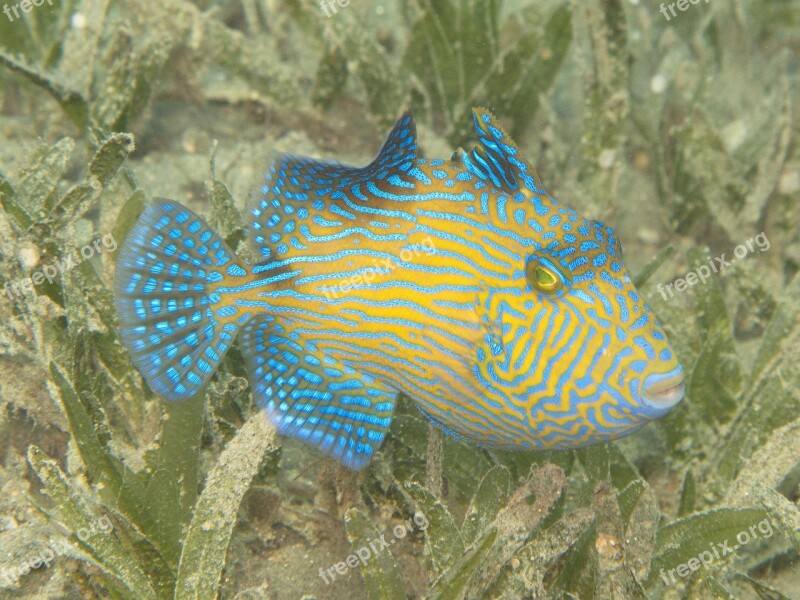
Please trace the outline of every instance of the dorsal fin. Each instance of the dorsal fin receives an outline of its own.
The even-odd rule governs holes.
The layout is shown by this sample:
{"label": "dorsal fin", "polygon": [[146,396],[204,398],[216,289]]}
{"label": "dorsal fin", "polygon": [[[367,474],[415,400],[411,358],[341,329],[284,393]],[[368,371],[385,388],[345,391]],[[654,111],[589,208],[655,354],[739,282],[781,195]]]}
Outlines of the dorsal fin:
{"label": "dorsal fin", "polygon": [[398,119],[378,154],[372,162],[362,167],[355,167],[332,161],[325,161],[288,154],[279,154],[270,162],[260,194],[255,199],[255,204],[251,209],[252,221],[248,229],[248,236],[266,259],[273,254],[272,245],[279,250],[287,245],[279,240],[282,229],[286,234],[285,226],[286,216],[297,210],[310,210],[316,201],[329,197],[335,190],[370,181],[385,179],[398,172],[404,172],[412,167],[416,159],[416,129],[413,115],[409,109]]}
{"label": "dorsal fin", "polygon": [[416,159],[417,144],[416,139],[416,127],[412,112],[408,110],[395,123],[378,155],[364,170],[368,169],[373,172],[397,170],[406,171],[411,167]]}
{"label": "dorsal fin", "polygon": [[538,194],[545,193],[535,169],[523,156],[518,146],[499,124],[494,116],[486,108],[476,107],[473,111],[473,119],[478,141],[473,150],[463,156],[465,164],[468,168],[482,178],[491,180],[496,187],[515,191],[522,186]]}

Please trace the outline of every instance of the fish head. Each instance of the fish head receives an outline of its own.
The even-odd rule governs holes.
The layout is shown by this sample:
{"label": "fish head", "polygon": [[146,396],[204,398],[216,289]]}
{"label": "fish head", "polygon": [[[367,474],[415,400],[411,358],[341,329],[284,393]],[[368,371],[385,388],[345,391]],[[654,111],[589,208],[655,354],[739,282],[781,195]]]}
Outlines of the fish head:
{"label": "fish head", "polygon": [[604,223],[589,220],[553,200],[544,190],[533,168],[524,161],[515,145],[487,113],[476,111],[475,117],[480,143],[467,162],[496,172],[488,174],[510,201],[502,212],[515,217],[502,219],[494,225],[509,232],[504,244],[516,261],[514,273],[504,281],[483,281],[482,291],[475,303],[484,334],[475,355],[478,376],[489,396],[524,415],[531,426],[531,445],[548,448],[576,447],[623,436],[635,431],[649,421],[663,416],[684,398],[684,372],[658,320],[635,287],[623,261],[621,244],[614,230]]}

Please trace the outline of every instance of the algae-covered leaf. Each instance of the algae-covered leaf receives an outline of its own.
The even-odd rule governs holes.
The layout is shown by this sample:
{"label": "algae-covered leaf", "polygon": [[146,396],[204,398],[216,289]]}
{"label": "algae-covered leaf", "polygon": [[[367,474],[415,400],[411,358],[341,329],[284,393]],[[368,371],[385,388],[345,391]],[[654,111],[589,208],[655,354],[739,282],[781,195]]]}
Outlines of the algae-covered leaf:
{"label": "algae-covered leaf", "polygon": [[[623,65],[633,60],[629,48],[625,14],[625,3],[621,0],[606,0],[601,3],[585,3],[575,10],[576,46],[583,51],[589,50],[587,57],[589,63],[581,72],[585,97],[584,110],[585,130],[581,138],[582,154],[589,159],[583,161],[581,183],[603,204],[612,206],[618,202],[612,191],[616,185],[614,179],[621,166],[620,161],[616,159],[624,150],[626,139],[624,125],[629,118],[632,104],[629,87],[628,74]],[[611,156],[611,160],[606,167],[601,167],[603,155]]]}
{"label": "algae-covered leaf", "polygon": [[110,43],[113,49],[109,54],[112,58],[108,67],[108,73],[102,85],[104,91],[94,98],[90,108],[91,124],[103,131],[123,131],[128,130],[147,104],[152,93],[155,82],[168,57],[174,41],[161,33],[161,28],[157,29],[140,38],[134,38],[126,29],[118,29]]}
{"label": "algae-covered leaf", "polygon": [[484,474],[492,468],[492,464],[483,452],[475,447],[456,440],[449,436],[445,435],[443,441],[443,475],[450,485],[454,487],[465,500],[471,497]]}
{"label": "algae-covered leaf", "polygon": [[243,238],[244,222],[236,206],[232,195],[225,184],[216,177],[216,152],[217,144],[216,139],[212,144],[209,166],[210,170],[210,179],[205,182],[206,193],[211,203],[210,225],[226,240],[231,247],[235,248],[239,240]]}
{"label": "algae-covered leaf", "polygon": [[96,177],[91,176],[83,182],[77,184],[69,189],[53,208],[46,221],[56,231],[64,227],[80,217],[92,207],[100,197],[103,190],[103,186]]}
{"label": "algae-covered leaf", "polygon": [[461,528],[461,534],[464,541],[467,545],[473,544],[495,518],[498,513],[506,504],[510,496],[510,488],[511,482],[509,470],[502,466],[495,466],[488,471],[481,481],[471,501]]}
{"label": "algae-covered leaf", "polygon": [[[769,486],[761,484],[756,484],[753,489],[753,494],[756,500],[764,507],[771,519],[794,547],[796,551],[800,554],[800,512],[795,504]],[[770,526],[769,531],[770,537],[772,530]],[[762,537],[767,537],[762,531]]]}
{"label": "algae-covered leaf", "polygon": [[[786,425],[787,415],[800,414],[800,365],[795,358],[800,350],[800,329],[796,324],[796,312],[790,307],[792,295],[787,294],[768,327],[756,363],[756,369],[760,369],[760,376],[752,379],[742,402],[737,416],[722,446],[716,449],[712,464],[716,477],[714,483],[723,491],[741,468],[741,463],[756,449],[766,443],[771,433]],[[773,479],[776,475],[771,466],[766,472]],[[797,283],[793,283],[786,292],[797,290]],[[748,491],[737,484],[736,491]]]}
{"label": "algae-covered leaf", "polygon": [[110,0],[73,0],[71,8],[85,17],[87,23],[91,23],[92,27],[69,27],[64,32],[62,54],[69,59],[59,62],[59,73],[64,81],[69,81],[73,88],[86,98],[91,96],[95,73],[93,68],[97,60],[105,27]]}
{"label": "algae-covered leaf", "polygon": [[297,104],[304,95],[299,84],[298,72],[295,65],[286,65],[270,36],[250,36],[229,27],[211,12],[206,12],[191,2],[183,0],[173,0],[167,4],[154,3],[149,0],[130,0],[128,4],[142,27],[156,31],[165,38],[152,42],[158,44],[167,39],[170,45],[162,50],[152,49],[152,58],[139,61],[144,68],[141,80],[148,81],[159,62],[169,57],[169,49],[182,46],[198,55],[206,63],[211,62],[243,78],[254,88],[279,105]]}
{"label": "algae-covered leaf", "polygon": [[466,597],[484,597],[487,590],[493,586],[500,576],[502,569],[506,567],[517,552],[545,526],[548,518],[558,506],[566,481],[563,471],[556,465],[547,464],[540,467],[536,465],[532,466],[528,477],[514,490],[505,506],[499,511],[493,523],[487,531],[497,531],[496,540],[487,552],[485,559],[470,578]]}
{"label": "algae-covered leaf", "polygon": [[20,23],[14,23],[12,19],[0,19],[0,46],[11,55],[32,55],[40,50],[36,45],[33,37],[25,27],[20,26]]}
{"label": "algae-covered leaf", "polygon": [[691,470],[687,470],[684,476],[683,484],[681,490],[680,500],[678,510],[678,516],[681,517],[686,516],[694,512],[696,501],[696,483]]}
{"label": "algae-covered leaf", "polygon": [[[52,363],[50,367],[50,375],[55,385],[54,396],[58,398],[70,425],[73,438],[80,452],[90,480],[100,486],[112,499],[117,498],[123,509],[135,514],[132,509],[139,504],[128,494],[138,491],[134,483],[134,476],[110,451],[99,439],[94,425],[95,421],[79,398],[67,376],[59,365]],[[105,420],[105,416],[100,416],[98,420]]]}
{"label": "algae-covered leaf", "polygon": [[773,117],[770,124],[762,128],[757,128],[756,132],[769,136],[761,144],[760,135],[755,135],[743,145],[742,151],[751,153],[753,160],[760,159],[753,182],[748,187],[744,203],[737,216],[736,230],[741,231],[743,223],[750,227],[756,226],[778,184],[786,160],[791,139],[792,117],[793,108],[787,80],[781,78],[779,97],[773,100],[774,105],[780,106],[780,112]]}
{"label": "algae-covered leaf", "polygon": [[[577,509],[571,511],[556,522],[534,536],[512,558],[518,561],[518,568],[506,566],[500,573],[496,582],[485,590],[485,596],[495,598],[547,597],[548,590],[552,591],[558,589],[550,583],[564,564],[565,558],[592,525],[594,517],[590,509]],[[546,589],[544,581],[548,581]]]}
{"label": "algae-covered leaf", "polygon": [[352,550],[351,556],[356,556],[360,562],[359,567],[367,588],[367,593],[369,600],[402,600],[406,598],[402,580],[393,556],[387,547],[375,555],[371,552],[370,543],[382,537],[373,523],[357,508],[351,508],[344,514],[344,522]]}
{"label": "algae-covered leaf", "polygon": [[800,295],[800,274],[796,274],[783,293],[779,304],[762,337],[758,353],[752,371],[753,380],[760,378],[765,372],[770,373],[766,369],[775,361],[789,353],[792,340],[800,336],[800,304],[797,300]]}
{"label": "algae-covered leaf", "polygon": [[589,482],[589,486],[592,490],[596,484],[607,481],[610,474],[610,460],[608,446],[604,445],[595,445],[577,449],[575,453],[584,468]]}
{"label": "algae-covered leaf", "polygon": [[660,514],[655,493],[649,485],[643,480],[639,479],[630,483],[619,495],[617,500],[623,525],[625,529],[625,563],[638,582],[644,582],[649,572],[652,554],[660,518]]}
{"label": "algae-covered leaf", "polygon": [[59,365],[52,363],[50,367],[51,378],[55,388],[51,393],[58,398],[70,425],[70,430],[77,446],[90,481],[98,486],[101,494],[107,504],[124,514],[142,530],[145,535],[155,538],[154,531],[153,508],[145,499],[145,493],[140,474],[135,473],[115,455],[111,452],[105,423],[106,419],[99,404],[92,405],[89,398],[81,399],[63,370]]}
{"label": "algae-covered leaf", "polygon": [[24,231],[31,225],[32,219],[22,206],[17,203],[15,189],[4,175],[0,174],[0,205],[5,213],[10,217],[11,222],[18,231]]}
{"label": "algae-covered leaf", "polygon": [[415,482],[406,483],[406,489],[414,499],[430,524],[425,530],[426,544],[429,550],[434,573],[440,574],[447,570],[457,558],[464,553],[465,545],[454,519],[446,505],[423,486]]}
{"label": "algae-covered leaf", "polygon": [[124,241],[130,229],[135,223],[144,209],[146,202],[146,196],[142,190],[137,190],[128,197],[124,203],[118,213],[114,227],[112,231],[113,238],[120,244]]}
{"label": "algae-covered leaf", "polygon": [[[692,271],[701,272],[701,266],[712,272],[706,275],[706,281],[699,280],[700,283],[694,289],[696,293],[696,311],[697,321],[703,338],[723,337],[722,350],[735,355],[735,345],[733,341],[732,328],[722,289],[717,278],[713,276],[713,269],[717,268],[718,260],[709,266],[708,256],[709,252],[707,248],[691,248],[687,254],[687,260]],[[719,257],[724,260],[724,256]]]}
{"label": "algae-covered leaf", "polygon": [[242,232],[243,222],[238,210],[235,207],[232,195],[225,184],[221,180],[213,179],[206,182],[206,191],[212,205],[212,222],[218,225],[214,230],[219,231],[229,245],[235,247],[238,240],[243,238]]}
{"label": "algae-covered leaf", "polygon": [[[653,585],[662,569],[666,572],[701,556],[706,557],[711,556],[710,560],[718,560],[723,558],[722,554],[734,552],[733,548],[738,547],[737,536],[741,532],[747,532],[766,517],[765,511],[758,509],[721,508],[710,510],[678,520],[659,529],[656,539],[656,545],[647,585]],[[712,552],[718,548],[719,558]]]}
{"label": "algae-covered leaf", "polygon": [[226,554],[241,502],[267,451],[272,447],[276,432],[274,428],[261,413],[256,413],[248,419],[233,439],[229,441],[208,477],[204,488],[197,502],[184,540],[179,564],[175,593],[175,598],[194,598],[212,600],[216,598],[220,577],[225,564]]}
{"label": "algae-covered leaf", "polygon": [[800,347],[798,339],[780,366],[781,377],[761,378],[755,388],[751,390],[722,446],[716,449],[712,461],[715,477],[712,483],[722,491],[727,488],[729,481],[734,479],[743,464],[756,448],[765,443],[771,432],[785,425],[787,416],[800,413],[800,364],[790,358],[796,355]]}
{"label": "algae-covered leaf", "polygon": [[200,444],[204,421],[205,395],[199,394],[189,400],[165,404],[157,453],[148,460],[151,475],[144,494],[151,509],[153,525],[151,540],[172,568],[177,567],[180,556],[183,529],[188,522],[197,498]]}
{"label": "algae-covered leaf", "polygon": [[88,301],[88,305],[94,312],[105,328],[104,332],[90,332],[88,342],[95,358],[109,375],[109,379],[120,385],[132,390],[131,380],[130,357],[121,342],[116,330],[115,311],[112,292],[106,288],[98,285],[93,289]]}
{"label": "algae-covered leaf", "polygon": [[594,545],[596,538],[596,528],[593,521],[572,545],[563,560],[562,566],[551,584],[554,589],[562,590],[573,595],[578,598],[595,598],[595,587],[597,576],[597,560]]}
{"label": "algae-covered leaf", "polygon": [[135,144],[133,135],[129,133],[113,133],[102,141],[100,148],[96,151],[89,165],[89,172],[98,179],[103,186],[107,186],[130,154],[135,150]]}
{"label": "algae-covered leaf", "polygon": [[26,63],[7,53],[0,51],[0,65],[23,76],[29,81],[49,93],[59,104],[64,111],[81,130],[86,125],[88,114],[88,100],[75,90],[69,87],[56,78]]}
{"label": "algae-covered leaf", "polygon": [[157,595],[141,565],[132,560],[133,556],[130,552],[111,531],[99,530],[97,523],[104,517],[103,510],[72,485],[55,461],[51,460],[37,446],[31,446],[28,452],[29,463],[43,484],[45,490],[55,503],[58,517],[72,532],[91,531],[91,535],[79,540],[81,545],[94,559],[95,564],[105,573],[117,579],[133,597],[144,599],[156,599]]}
{"label": "algae-covered leaf", "polygon": [[57,186],[66,169],[70,158],[75,148],[75,142],[70,138],[63,138],[50,147],[42,146],[35,151],[28,164],[23,170],[16,186],[15,195],[16,204],[32,219],[36,220],[44,216],[44,211],[49,211],[57,197]]}
{"label": "algae-covered leaf", "polygon": [[790,423],[774,431],[765,444],[753,454],[739,472],[731,485],[725,502],[736,504],[752,504],[753,500],[752,492],[755,487],[766,485],[776,489],[781,483],[796,467],[800,462],[798,451],[800,447],[800,419],[796,419]]}
{"label": "algae-covered leaf", "polygon": [[[610,598],[618,596],[638,600],[646,598],[633,574],[633,567],[641,571],[649,561],[649,552],[652,545],[652,538],[657,520],[650,523],[650,540],[637,540],[638,532],[631,537],[631,530],[636,526],[628,528],[627,533],[624,527],[617,496],[609,482],[599,484],[595,490],[592,505],[595,515],[596,532],[595,549],[597,557],[598,577],[596,581],[595,598]],[[645,543],[627,545],[628,538]],[[637,558],[645,564],[636,563]],[[637,555],[638,550],[643,554]]]}
{"label": "algae-covered leaf", "polygon": [[[707,592],[712,600],[736,600],[734,595],[716,578],[712,576],[708,576],[703,583],[704,591]],[[775,600],[779,599],[771,599]]]}
{"label": "algae-covered leaf", "polygon": [[518,16],[510,16],[501,27],[499,20],[504,13],[502,0],[429,0],[421,3],[411,30],[411,35],[402,66],[420,82],[431,109],[433,123],[445,130],[445,135],[453,145],[460,145],[469,141],[471,134],[464,124],[468,119],[473,105],[484,104],[492,107],[496,115],[512,118],[509,130],[518,137],[535,113],[540,95],[550,89],[572,39],[571,14],[567,7],[556,8],[541,32],[535,26],[538,14],[532,5],[522,11],[523,25],[514,23]]}
{"label": "algae-covered leaf", "polygon": [[514,545],[518,547],[534,534],[537,527],[541,527],[550,513],[558,504],[566,484],[566,477],[561,468],[552,463],[541,466],[533,465],[528,476],[512,493],[507,504],[499,512],[495,520],[505,553],[512,552]]}
{"label": "algae-covered leaf", "polygon": [[[729,387],[731,380],[724,377],[726,373],[725,365],[727,345],[723,339],[719,337],[705,339],[704,344],[691,369],[690,383],[687,394],[689,398],[703,400],[695,406],[705,422],[728,422],[734,415],[738,407],[737,396]],[[730,361],[730,355],[726,356]]]}
{"label": "algae-covered leaf", "polygon": [[419,418],[405,414],[400,414],[393,419],[392,426],[389,431],[387,443],[384,444],[384,451],[391,449],[395,458],[394,463],[395,475],[403,480],[409,481],[420,478],[425,472],[427,441],[428,430],[425,423]]}
{"label": "algae-covered leaf", "polygon": [[610,480],[612,484],[617,490],[621,490],[628,486],[631,482],[638,480],[641,476],[639,470],[615,444],[607,445],[609,460],[609,470]]}
{"label": "algae-covered leaf", "polygon": [[[745,574],[737,574],[736,577],[750,584],[750,585],[761,600],[793,600],[793,599],[768,585]],[[724,598],[726,600],[733,597],[731,594]]]}
{"label": "algae-covered leaf", "polygon": [[461,117],[469,114],[472,104],[472,98],[484,91],[476,89],[480,81],[490,70],[497,57],[497,32],[501,1],[457,0],[428,0],[419,4],[421,9],[411,29],[411,36],[404,59],[404,67],[423,83],[436,118],[450,129],[458,125]]}
{"label": "algae-covered leaf", "polygon": [[627,526],[633,513],[635,506],[638,504],[648,487],[646,482],[640,479],[632,482],[624,489],[619,493],[618,502],[623,523]]}
{"label": "algae-covered leaf", "polygon": [[679,232],[685,233],[701,220],[709,215],[710,207],[714,207],[714,218],[726,226],[732,238],[736,239],[741,229],[741,223],[737,217],[737,212],[745,203],[745,185],[740,172],[727,150],[721,137],[706,110],[696,107],[680,127],[675,127],[672,133],[680,150],[680,155],[675,165],[673,185],[675,193],[668,200],[673,219]]}
{"label": "algae-covered leaf", "polygon": [[711,269],[706,258],[708,252],[703,249],[693,249],[688,252],[689,264],[693,272],[699,274],[702,266],[709,272],[707,282],[703,285],[696,285],[696,316],[704,344],[693,368],[688,396],[692,398],[701,398],[705,401],[699,406],[708,421],[722,423],[729,421],[733,416],[737,408],[736,398],[741,390],[742,381],[741,368],[733,336],[733,331],[721,288],[716,278],[710,274]]}
{"label": "algae-covered leaf", "polygon": [[458,559],[436,584],[432,598],[436,600],[457,600],[465,597],[466,591],[471,580],[483,563],[496,541],[497,533],[496,529],[492,528],[485,533],[465,554]]}

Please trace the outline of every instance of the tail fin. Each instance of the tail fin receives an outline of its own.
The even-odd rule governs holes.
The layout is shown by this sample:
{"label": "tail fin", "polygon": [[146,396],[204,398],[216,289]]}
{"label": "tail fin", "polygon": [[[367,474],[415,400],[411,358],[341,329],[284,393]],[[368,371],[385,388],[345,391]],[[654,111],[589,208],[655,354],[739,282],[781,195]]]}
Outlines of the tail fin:
{"label": "tail fin", "polygon": [[[246,271],[226,244],[201,218],[177,202],[158,199],[146,208],[122,245],[116,267],[115,298],[122,340],[151,389],[171,401],[191,397],[207,382],[233,341],[239,328],[250,315],[241,315],[234,304],[225,305],[221,296],[214,289],[214,284],[226,278],[244,276]],[[224,299],[230,303],[230,295]]]}

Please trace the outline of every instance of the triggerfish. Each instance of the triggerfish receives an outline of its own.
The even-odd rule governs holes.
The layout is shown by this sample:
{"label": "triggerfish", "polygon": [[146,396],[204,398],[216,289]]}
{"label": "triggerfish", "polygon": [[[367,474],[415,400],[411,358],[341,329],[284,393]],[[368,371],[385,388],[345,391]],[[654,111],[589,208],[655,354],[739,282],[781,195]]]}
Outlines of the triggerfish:
{"label": "triggerfish", "polygon": [[416,128],[410,111],[398,120],[376,158],[364,168],[281,153],[272,160],[252,204],[247,235],[262,257],[255,265],[238,258],[202,218],[175,201],[158,200],[148,205],[128,234],[116,264],[115,293],[122,340],[151,389],[168,400],[187,399],[203,388],[236,338],[247,366],[255,401],[282,434],[308,442],[352,469],[362,469],[376,453],[390,428],[398,392],[412,399],[424,414],[451,436],[493,449],[568,449],[619,438],[668,413],[684,396],[684,373],[659,323],[634,286],[623,263],[621,244],[610,226],[583,217],[553,200],[520,150],[487,110],[473,111],[477,142],[469,151],[458,149],[449,160],[428,160],[417,157]]}

